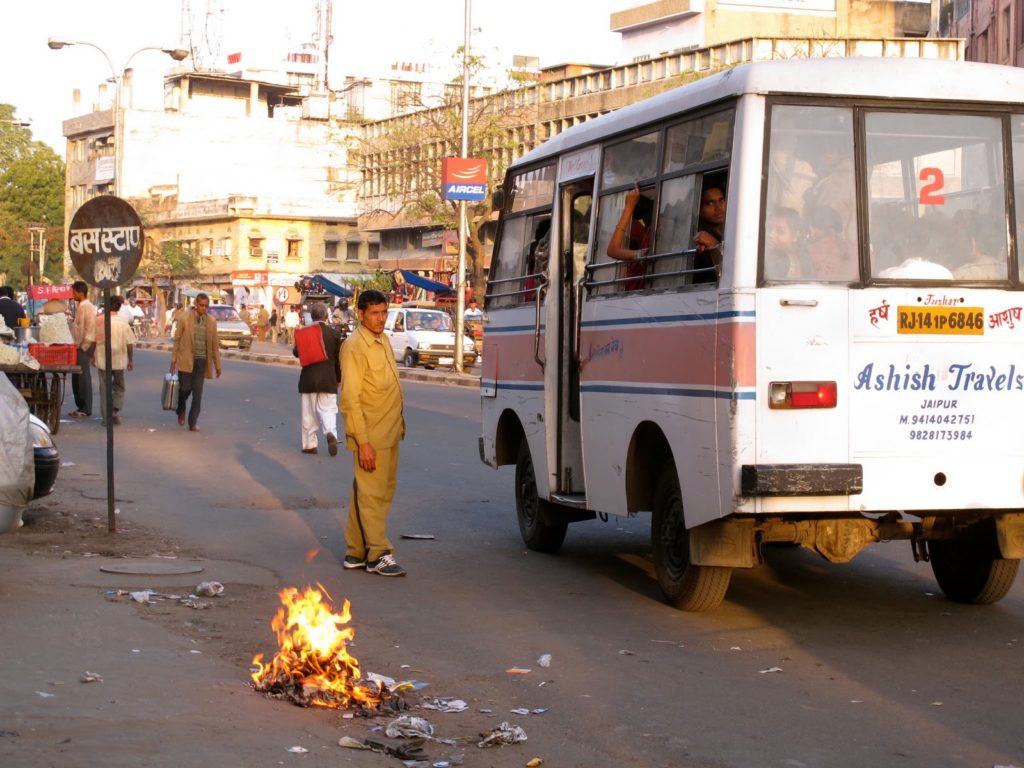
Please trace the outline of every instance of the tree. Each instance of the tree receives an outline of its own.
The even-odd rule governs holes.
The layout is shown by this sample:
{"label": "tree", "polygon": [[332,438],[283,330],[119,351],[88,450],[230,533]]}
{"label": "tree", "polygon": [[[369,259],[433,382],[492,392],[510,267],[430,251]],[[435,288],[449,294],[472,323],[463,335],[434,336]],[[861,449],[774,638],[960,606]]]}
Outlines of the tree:
{"label": "tree", "polygon": [[159,281],[163,279],[171,283],[176,280],[191,279],[199,275],[199,262],[195,249],[187,247],[181,242],[168,240],[158,244],[150,238],[146,237],[142,258],[136,275],[149,279],[151,294],[156,304],[156,316],[160,317],[166,305],[166,297],[159,287]]}
{"label": "tree", "polygon": [[[461,78],[456,78],[456,87],[446,88],[443,94],[432,98],[415,89],[399,94],[399,107],[415,110],[409,114],[379,123],[378,130],[368,131],[362,139],[359,153],[365,181],[372,175],[376,180],[372,195],[382,200],[381,204],[362,213],[373,218],[401,219],[410,225],[456,229],[458,225],[458,203],[444,200],[441,195],[441,162],[444,157],[458,157],[461,149],[462,117]],[[488,187],[493,188],[501,183],[510,160],[532,145],[523,135],[536,124],[536,101],[522,98],[527,89],[519,89],[511,76],[505,87],[492,94],[471,99],[468,120],[469,156],[488,158]],[[467,203],[468,232],[467,253],[468,277],[477,295],[483,295],[486,251],[481,231],[495,212],[489,195],[484,201]],[[470,83],[478,82],[486,66],[482,57],[471,56],[469,62]],[[452,56],[461,68],[462,47]]]}
{"label": "tree", "polygon": [[20,119],[15,117],[16,107],[10,104],[0,103],[0,173],[4,172],[13,162],[41,149],[49,149],[43,142],[34,141],[30,130],[22,124]]}
{"label": "tree", "polygon": [[28,228],[34,224],[46,227],[47,257],[44,267],[46,275],[52,280],[62,275],[64,207],[64,164],[60,157],[45,144],[32,140],[30,131],[14,123],[14,106],[0,103],[0,273],[6,273],[10,282],[21,285],[28,281],[21,271],[29,256],[30,237]]}

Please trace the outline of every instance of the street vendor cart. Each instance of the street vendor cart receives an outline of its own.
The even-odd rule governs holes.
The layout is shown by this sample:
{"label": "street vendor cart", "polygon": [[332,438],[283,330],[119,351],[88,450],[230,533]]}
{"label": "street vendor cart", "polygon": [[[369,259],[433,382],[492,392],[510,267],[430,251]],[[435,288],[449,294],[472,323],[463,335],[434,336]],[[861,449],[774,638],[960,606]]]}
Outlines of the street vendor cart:
{"label": "street vendor cart", "polygon": [[61,409],[63,404],[66,379],[69,373],[80,373],[81,369],[76,365],[40,365],[39,369],[35,370],[23,364],[0,365],[0,372],[5,373],[26,400],[32,413],[46,424],[54,436],[59,430]]}

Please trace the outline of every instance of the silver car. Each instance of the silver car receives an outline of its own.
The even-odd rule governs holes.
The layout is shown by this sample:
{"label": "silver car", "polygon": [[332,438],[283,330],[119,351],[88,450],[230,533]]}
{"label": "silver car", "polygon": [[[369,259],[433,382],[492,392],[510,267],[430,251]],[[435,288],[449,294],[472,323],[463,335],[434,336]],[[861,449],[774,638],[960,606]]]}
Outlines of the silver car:
{"label": "silver car", "polygon": [[216,320],[218,333],[219,344],[221,348],[237,348],[243,350],[247,350],[252,346],[253,336],[251,329],[241,318],[237,310],[232,305],[216,304],[211,304],[208,309],[209,314]]}

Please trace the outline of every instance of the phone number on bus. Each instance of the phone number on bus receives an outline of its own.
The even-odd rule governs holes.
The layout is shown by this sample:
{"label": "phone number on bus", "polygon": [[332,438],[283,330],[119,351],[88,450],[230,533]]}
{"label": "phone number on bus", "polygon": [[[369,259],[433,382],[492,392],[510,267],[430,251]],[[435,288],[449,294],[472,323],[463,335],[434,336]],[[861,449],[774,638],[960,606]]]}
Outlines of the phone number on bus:
{"label": "phone number on bus", "polygon": [[927,441],[941,440],[950,441],[965,441],[973,439],[973,435],[971,430],[910,430],[909,435],[910,440]]}
{"label": "phone number on bus", "polygon": [[901,425],[909,425],[913,426],[922,425],[970,425],[974,423],[975,418],[974,414],[912,414],[910,415],[901,415],[899,421]]}

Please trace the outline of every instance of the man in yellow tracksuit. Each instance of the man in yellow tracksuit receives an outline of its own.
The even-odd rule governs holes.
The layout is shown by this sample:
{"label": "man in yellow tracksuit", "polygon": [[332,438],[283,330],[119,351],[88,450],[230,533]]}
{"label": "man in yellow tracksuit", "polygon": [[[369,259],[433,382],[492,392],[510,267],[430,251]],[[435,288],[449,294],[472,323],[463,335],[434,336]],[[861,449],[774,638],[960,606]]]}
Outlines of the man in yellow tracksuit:
{"label": "man in yellow tracksuit", "polygon": [[346,532],[346,554],[343,565],[347,569],[364,568],[369,572],[391,577],[405,576],[406,572],[396,563],[386,530],[387,516],[396,487],[399,445],[405,434],[402,393],[395,358],[389,342],[383,334],[388,308],[387,297],[379,291],[369,290],[361,293],[358,300],[359,329],[343,343],[340,360],[342,377],[341,408],[345,424],[347,447],[354,452],[354,481]]}

